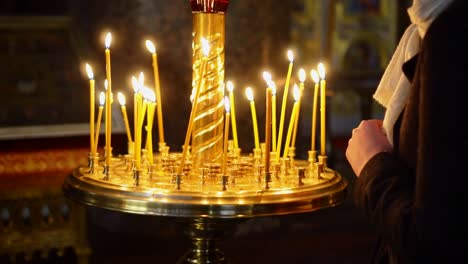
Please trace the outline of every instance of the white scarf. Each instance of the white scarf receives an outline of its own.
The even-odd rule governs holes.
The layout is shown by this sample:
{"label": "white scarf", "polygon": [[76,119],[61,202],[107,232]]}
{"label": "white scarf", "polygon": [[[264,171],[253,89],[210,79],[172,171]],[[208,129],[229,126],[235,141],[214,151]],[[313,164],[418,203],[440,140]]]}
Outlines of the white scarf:
{"label": "white scarf", "polygon": [[383,125],[384,130],[390,143],[393,145],[393,128],[407,101],[410,89],[410,83],[402,71],[402,65],[416,54],[418,53],[421,40],[424,36],[432,22],[440,13],[446,9],[453,0],[414,0],[412,6],[407,10],[412,23],[406,30],[401,39],[384,73],[373,97],[377,101],[385,107],[386,109]]}

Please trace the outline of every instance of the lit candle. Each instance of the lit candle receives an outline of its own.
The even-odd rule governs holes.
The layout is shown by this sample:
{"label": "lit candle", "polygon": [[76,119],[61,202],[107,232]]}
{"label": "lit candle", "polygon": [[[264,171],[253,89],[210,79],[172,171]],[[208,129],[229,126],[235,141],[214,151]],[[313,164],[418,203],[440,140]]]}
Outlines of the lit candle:
{"label": "lit candle", "polygon": [[197,110],[198,102],[199,97],[202,83],[204,79],[203,77],[205,73],[207,61],[207,57],[209,56],[210,48],[209,41],[203,37],[201,38],[202,50],[204,55],[202,58],[202,62],[200,70],[201,81],[199,81],[196,89],[192,105],[192,109],[190,115],[188,127],[186,134],[180,165],[178,171],[178,175],[182,174],[185,161],[185,158],[187,154],[189,143],[191,137],[194,117]]}
{"label": "lit candle", "polygon": [[311,76],[315,84],[314,88],[314,92],[312,108],[312,118],[311,145],[311,151],[315,151],[316,149],[316,126],[317,106],[318,100],[319,86],[320,78],[316,70],[311,70]]}
{"label": "lit candle", "polygon": [[104,83],[105,91],[106,89],[105,104],[105,147],[106,145],[105,154],[105,161],[107,166],[111,165],[110,164],[111,149],[110,145],[111,129],[111,116],[110,112],[112,100],[111,98],[112,94],[109,91],[109,83],[107,79],[106,79]]}
{"label": "lit candle", "polygon": [[228,98],[226,96],[224,102],[226,111],[225,118],[224,134],[223,151],[223,157],[222,170],[223,176],[227,175],[226,165],[227,163],[227,153],[228,145],[229,129],[230,109],[230,103]]}
{"label": "lit candle", "polygon": [[135,139],[134,143],[134,154],[136,159],[136,157],[137,145],[136,145],[138,134],[137,136],[138,128],[138,111],[139,105],[142,99],[142,96],[140,92],[140,85],[136,77],[132,76],[132,84],[134,91],[134,135]]}
{"label": "lit candle", "polygon": [[326,89],[325,72],[325,68],[323,64],[324,63],[319,63],[318,66],[318,72],[321,80],[320,83],[320,97],[321,101],[320,105],[321,119],[321,153],[319,153],[323,156],[326,156],[326,103]]}
{"label": "lit candle", "polygon": [[150,40],[146,40],[146,45],[147,49],[151,52],[152,56],[152,62],[154,79],[156,94],[156,98],[158,98],[157,109],[158,130],[159,136],[159,143],[165,143],[164,134],[163,116],[162,109],[162,100],[160,88],[159,70],[158,69],[157,54],[156,49],[154,45]]}
{"label": "lit candle", "polygon": [[90,118],[89,122],[90,126],[90,151],[93,155],[94,151],[93,150],[95,145],[94,140],[94,126],[95,118],[94,120],[95,110],[95,84],[94,75],[91,67],[87,62],[85,66],[89,81],[90,101]]}
{"label": "lit candle", "polygon": [[144,121],[144,119],[147,109],[149,89],[145,87],[141,87],[140,92],[141,94],[142,92],[142,97],[144,98],[143,103],[139,103],[138,106],[138,120],[137,131],[136,136],[137,140],[135,143],[137,147],[136,148],[136,167],[137,171],[141,171],[141,155],[142,133],[142,128]]}
{"label": "lit candle", "polygon": [[154,164],[153,155],[152,131],[154,118],[155,109],[157,106],[156,101],[156,97],[155,93],[151,90],[149,89],[148,97],[147,114],[147,131],[146,146],[149,164]]}
{"label": "lit candle", "polygon": [[258,128],[256,112],[255,106],[254,97],[253,91],[251,87],[247,87],[246,90],[246,95],[249,101],[250,101],[250,105],[252,117],[253,126],[254,136],[255,147],[256,149],[260,149],[259,137],[258,132]]}
{"label": "lit candle", "polygon": [[293,66],[294,56],[293,52],[290,49],[287,54],[288,56],[289,61],[290,61],[286,80],[284,89],[283,96],[280,120],[279,129],[277,148],[277,162],[279,162],[282,140],[284,124],[285,115],[287,100],[289,89],[290,80]]}
{"label": "lit candle", "polygon": [[272,97],[272,89],[273,88],[269,87],[266,90],[266,111],[265,132],[265,175],[269,174],[270,168],[269,169],[270,162],[270,155],[272,139],[271,140],[272,128],[272,103],[271,105]]}
{"label": "lit candle", "polygon": [[234,148],[239,148],[238,143],[237,129],[236,120],[235,104],[234,97],[234,92],[233,94],[234,87],[233,83],[230,81],[228,81],[226,85],[229,93],[230,105],[231,110],[230,112],[232,127],[233,138],[234,144]]}
{"label": "lit candle", "polygon": [[123,117],[126,129],[126,131],[128,142],[132,142],[132,138],[131,133],[129,126],[128,118],[126,108],[126,100],[124,95],[120,92],[118,94],[118,99],[121,106],[121,110]]}
{"label": "lit candle", "polygon": [[295,120],[293,131],[292,139],[290,147],[295,147],[296,140],[298,127],[298,123],[300,114],[301,104],[301,100],[304,89],[304,84],[306,77],[306,73],[304,69],[300,69],[299,72],[299,78],[300,82],[299,89],[300,94],[298,104],[298,110]]}
{"label": "lit candle", "polygon": [[274,82],[273,83],[271,75],[270,73],[265,71],[264,73],[263,71],[263,77],[267,84],[268,88],[272,89],[271,90],[272,118],[272,150],[276,152],[276,145],[277,141],[276,136],[276,92],[276,86]]}
{"label": "lit candle", "polygon": [[106,89],[106,128],[106,164],[109,168],[110,164],[110,159],[112,154],[111,149],[111,142],[112,112],[111,113],[112,107],[112,97],[111,99],[112,94],[111,71],[110,49],[110,45],[112,40],[112,36],[110,32],[106,34],[105,43],[105,52],[106,74],[106,84],[107,82]]}
{"label": "lit candle", "polygon": [[101,121],[102,114],[105,102],[106,96],[104,92],[101,92],[99,98],[100,102],[100,106],[99,107],[97,121],[96,125],[96,129],[94,139],[95,137],[94,141],[93,152],[95,157],[97,155],[97,151],[99,138]]}
{"label": "lit candle", "polygon": [[284,152],[283,157],[283,158],[287,158],[289,150],[290,143],[293,127],[295,118],[297,114],[298,110],[298,102],[300,98],[300,93],[299,89],[297,85],[294,85],[293,93],[295,101],[291,115],[288,130],[286,139]]}

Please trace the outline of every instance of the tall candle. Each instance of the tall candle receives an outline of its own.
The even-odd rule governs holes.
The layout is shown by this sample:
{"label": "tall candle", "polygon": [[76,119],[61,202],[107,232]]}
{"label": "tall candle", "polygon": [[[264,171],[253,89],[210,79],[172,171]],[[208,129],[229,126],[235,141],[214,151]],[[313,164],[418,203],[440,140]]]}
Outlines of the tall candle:
{"label": "tall candle", "polygon": [[265,132],[265,175],[267,175],[270,171],[270,155],[271,147],[272,121],[272,89],[273,88],[269,87],[266,90],[266,111]]}
{"label": "tall candle", "polygon": [[148,90],[151,92],[148,95],[148,102],[149,100],[147,107],[147,131],[146,146],[149,164],[153,164],[154,163],[153,156],[153,151],[152,132],[155,109],[157,106],[156,100],[156,96],[152,90]]}
{"label": "tall candle", "polygon": [[208,40],[204,38],[201,38],[202,46],[202,50],[204,54],[201,64],[200,71],[201,80],[198,83],[195,93],[192,105],[192,109],[190,114],[188,128],[186,132],[185,142],[184,143],[182,155],[180,165],[178,171],[178,175],[182,174],[185,161],[192,132],[194,116],[195,116],[197,109],[200,92],[203,81],[207,63],[207,58],[209,55],[210,50],[210,46]]}
{"label": "tall candle", "polygon": [[106,94],[107,92],[106,101],[106,158],[105,162],[108,167],[110,166],[110,159],[112,154],[111,149],[111,139],[112,117],[112,93],[111,70],[110,49],[110,45],[112,40],[112,36],[110,32],[106,34],[105,45],[105,53],[106,71],[107,89]]}
{"label": "tall candle", "polygon": [[158,98],[158,102],[156,106],[157,107],[157,111],[158,129],[159,143],[163,143],[165,142],[164,133],[163,116],[162,109],[162,100],[160,88],[159,70],[158,67],[157,54],[156,49],[154,45],[150,40],[146,40],[146,45],[147,49],[151,52],[152,56],[152,62],[154,79],[156,94],[156,98]]}
{"label": "tall candle", "polygon": [[227,175],[227,165],[226,167],[227,161],[227,154],[228,144],[229,130],[230,110],[230,103],[228,98],[226,96],[224,102],[226,111],[225,118],[224,134],[223,151],[222,174],[223,176]]}
{"label": "tall candle", "polygon": [[130,129],[129,124],[126,108],[126,102],[125,97],[120,91],[118,94],[118,99],[121,106],[121,110],[124,122],[126,129],[126,131],[128,142],[132,142],[132,138]]}
{"label": "tall candle", "polygon": [[292,109],[289,125],[286,139],[284,152],[283,154],[283,158],[287,158],[289,150],[291,137],[294,123],[294,121],[298,111],[298,102],[300,97],[300,93],[299,89],[296,84],[293,91],[295,102],[293,106],[293,111]]}
{"label": "tall candle", "polygon": [[259,137],[258,132],[258,128],[256,112],[255,104],[254,99],[253,91],[251,87],[247,87],[246,90],[246,95],[249,101],[250,101],[250,105],[252,118],[254,135],[255,149],[260,149]]}
{"label": "tall candle", "polygon": [[315,151],[316,149],[316,126],[317,120],[316,122],[317,112],[318,97],[319,91],[319,86],[320,78],[316,70],[311,70],[311,76],[315,84],[314,87],[314,92],[312,108],[312,121],[311,130],[312,128],[311,135],[311,151]]}
{"label": "tall candle", "polygon": [[139,103],[140,103],[142,99],[140,98],[142,97],[140,91],[140,85],[136,77],[132,76],[132,83],[134,91],[134,135],[135,139],[134,144],[134,154],[136,159],[136,157],[137,145],[136,145],[138,134],[137,136],[138,126],[138,113]]}
{"label": "tall candle", "polygon": [[270,73],[265,71],[264,73],[263,71],[263,77],[267,84],[268,88],[272,89],[271,90],[271,98],[272,118],[272,151],[276,151],[276,123],[276,86],[272,79],[272,77]]}
{"label": "tall candle", "polygon": [[138,116],[137,137],[138,140],[134,143],[137,145],[137,152],[135,153],[136,157],[136,167],[137,171],[141,171],[141,154],[142,134],[142,127],[144,122],[144,118],[147,110],[148,98],[148,93],[147,88],[143,87],[141,89],[141,94],[142,92],[144,98],[143,103],[139,103]]}
{"label": "tall candle", "polygon": [[95,116],[94,118],[95,112],[95,84],[94,75],[91,67],[87,62],[85,66],[86,67],[86,71],[89,79],[89,83],[90,101],[90,118],[89,122],[90,128],[90,151],[93,155],[94,153],[94,144],[95,146],[94,139],[94,132],[95,134],[94,128]]}
{"label": "tall candle", "polygon": [[106,166],[110,166],[110,157],[111,153],[110,148],[110,144],[111,124],[111,113],[110,115],[111,103],[112,99],[111,98],[112,94],[109,91],[109,83],[107,79],[106,79],[104,83],[105,91],[106,89],[105,104],[105,162]]}
{"label": "tall candle", "polygon": [[237,127],[236,120],[235,102],[234,99],[234,92],[233,94],[234,87],[233,83],[230,81],[228,81],[226,85],[229,93],[230,105],[230,112],[232,127],[233,138],[234,144],[234,148],[239,148],[238,143]]}
{"label": "tall candle", "polygon": [[321,118],[321,150],[320,154],[323,156],[326,156],[326,89],[325,72],[325,68],[323,64],[324,63],[319,63],[318,68],[319,75],[321,79],[320,84],[320,96],[321,102],[320,106]]}
{"label": "tall candle", "polygon": [[304,69],[300,69],[299,72],[299,81],[300,79],[299,92],[300,94],[298,102],[298,110],[295,120],[293,131],[292,139],[290,147],[295,147],[299,120],[301,105],[301,99],[303,94],[304,88],[304,84],[306,77],[306,73]]}
{"label": "tall candle", "polygon": [[287,75],[284,89],[283,93],[283,97],[281,109],[281,114],[280,119],[279,130],[277,148],[277,162],[279,162],[282,140],[284,124],[285,114],[287,101],[287,97],[289,92],[289,87],[290,81],[293,65],[294,57],[293,53],[290,49],[288,52],[288,57],[289,61],[290,61]]}
{"label": "tall candle", "polygon": [[95,133],[94,140],[93,153],[95,157],[97,155],[97,151],[99,138],[101,121],[102,114],[105,102],[105,100],[106,96],[104,92],[101,92],[99,98],[100,102],[100,106],[99,107]]}

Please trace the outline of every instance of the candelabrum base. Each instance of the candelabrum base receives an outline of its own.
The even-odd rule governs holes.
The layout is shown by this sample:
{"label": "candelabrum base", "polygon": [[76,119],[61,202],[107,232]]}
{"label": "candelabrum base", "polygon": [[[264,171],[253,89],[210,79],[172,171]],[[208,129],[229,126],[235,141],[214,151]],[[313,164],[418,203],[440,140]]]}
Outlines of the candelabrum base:
{"label": "candelabrum base", "polygon": [[183,225],[192,242],[192,248],[180,259],[178,263],[228,263],[228,260],[216,246],[216,241],[230,235],[229,231],[239,222],[255,217],[283,215],[310,212],[338,205],[344,201],[348,183],[339,173],[321,164],[318,170],[307,161],[297,160],[288,162],[288,169],[280,169],[278,163],[271,167],[273,172],[265,173],[264,169],[255,157],[248,157],[248,164],[241,159],[230,161],[227,175],[223,175],[218,166],[213,164],[196,173],[189,168],[182,174],[176,174],[177,156],[156,155],[157,166],[151,170],[146,169],[135,171],[131,169],[129,157],[113,158],[109,167],[101,163],[94,166],[104,167],[105,171],[100,169],[90,173],[88,166],[75,169],[65,180],[63,187],[64,194],[71,199],[87,205],[129,213],[169,217],[174,218]]}

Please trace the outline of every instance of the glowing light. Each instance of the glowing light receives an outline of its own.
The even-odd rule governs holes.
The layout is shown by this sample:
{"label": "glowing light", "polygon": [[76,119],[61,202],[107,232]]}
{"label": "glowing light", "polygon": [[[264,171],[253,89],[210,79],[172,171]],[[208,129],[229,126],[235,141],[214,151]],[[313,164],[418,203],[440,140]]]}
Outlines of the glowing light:
{"label": "glowing light", "polygon": [[287,53],[288,59],[291,63],[294,61],[294,55],[292,51],[290,50],[289,49]]}
{"label": "glowing light", "polygon": [[101,107],[102,106],[105,104],[105,94],[104,92],[100,92],[99,99]]}
{"label": "glowing light", "polygon": [[249,101],[253,101],[254,100],[254,96],[253,91],[251,87],[247,87],[246,90],[246,94],[247,98]]}
{"label": "glowing light", "polygon": [[313,70],[312,69],[310,73],[312,80],[315,82],[313,83],[317,83],[321,80],[320,79],[318,72],[314,69]]}
{"label": "glowing light", "polygon": [[322,80],[325,79],[325,67],[323,63],[319,63],[318,66],[318,71],[319,75]]}
{"label": "glowing light", "polygon": [[232,92],[234,88],[233,82],[232,84],[232,81],[229,81],[226,83],[227,89],[229,92]]}
{"label": "glowing light", "polygon": [[152,41],[148,40],[146,40],[145,43],[148,50],[149,51],[153,54],[156,53],[156,49],[155,46]]}
{"label": "glowing light", "polygon": [[304,83],[302,82],[304,82],[306,78],[306,74],[305,70],[301,68],[299,71],[299,78],[300,82]]}
{"label": "glowing light", "polygon": [[109,89],[108,88],[108,81],[109,80],[105,79],[104,84],[105,90]]}
{"label": "glowing light", "polygon": [[105,45],[106,49],[109,49],[111,44],[112,38],[112,36],[110,32],[109,31],[106,35],[105,41]]}
{"label": "glowing light", "polygon": [[140,84],[138,80],[137,80],[135,76],[132,76],[132,85],[135,93],[138,93],[140,90]]}
{"label": "glowing light", "polygon": [[224,99],[224,104],[226,112],[229,113],[230,111],[230,101],[228,97],[226,95]]}
{"label": "glowing light", "polygon": [[87,62],[85,66],[87,74],[89,79],[94,79],[94,76],[92,68]]}
{"label": "glowing light", "polygon": [[125,96],[120,92],[118,92],[118,100],[121,106],[125,106],[126,102]]}
{"label": "glowing light", "polygon": [[295,84],[293,90],[293,96],[295,101],[298,102],[300,98],[300,90],[298,86],[296,85],[298,84]]}

